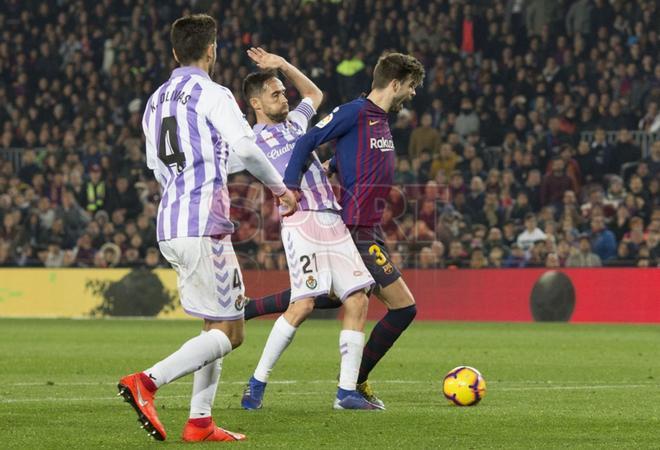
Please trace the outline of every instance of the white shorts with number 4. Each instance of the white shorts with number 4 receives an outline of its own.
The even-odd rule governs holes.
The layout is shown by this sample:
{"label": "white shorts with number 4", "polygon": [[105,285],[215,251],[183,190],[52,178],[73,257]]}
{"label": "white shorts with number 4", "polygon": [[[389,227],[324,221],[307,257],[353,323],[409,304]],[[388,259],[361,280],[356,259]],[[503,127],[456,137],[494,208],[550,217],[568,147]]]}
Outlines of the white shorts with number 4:
{"label": "white shorts with number 4", "polygon": [[291,302],[305,298],[314,297],[324,294],[333,294],[343,302],[349,295],[359,290],[371,287],[375,282],[366,268],[349,232],[338,213],[331,211],[299,211],[283,220],[281,233],[288,264],[291,286]]}
{"label": "white shorts with number 4", "polygon": [[183,309],[189,315],[215,321],[226,320],[237,320],[243,318],[245,301],[242,274],[231,241],[231,236],[227,235],[219,239],[207,236],[197,237],[181,237],[159,242],[159,246],[162,253],[178,274],[178,288]]}

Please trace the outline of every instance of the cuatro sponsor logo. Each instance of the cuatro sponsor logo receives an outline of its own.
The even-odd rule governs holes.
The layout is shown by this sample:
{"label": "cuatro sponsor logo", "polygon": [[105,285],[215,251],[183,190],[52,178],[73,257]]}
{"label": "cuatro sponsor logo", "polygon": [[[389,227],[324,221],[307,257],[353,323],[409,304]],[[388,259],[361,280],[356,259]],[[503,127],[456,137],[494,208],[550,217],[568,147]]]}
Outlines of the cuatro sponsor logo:
{"label": "cuatro sponsor logo", "polygon": [[294,148],[294,144],[292,143],[288,143],[290,144],[287,144],[282,147],[274,149],[267,153],[267,157],[270,159],[276,159],[292,150]]}

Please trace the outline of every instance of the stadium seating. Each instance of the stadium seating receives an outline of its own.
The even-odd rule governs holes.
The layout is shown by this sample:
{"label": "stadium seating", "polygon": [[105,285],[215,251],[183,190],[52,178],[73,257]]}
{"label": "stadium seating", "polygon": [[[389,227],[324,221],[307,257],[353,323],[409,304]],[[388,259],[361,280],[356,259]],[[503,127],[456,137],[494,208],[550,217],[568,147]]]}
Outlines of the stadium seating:
{"label": "stadium seating", "polygon": [[[163,267],[155,240],[155,220],[160,191],[144,161],[141,116],[148,95],[174,68],[168,37],[169,24],[183,13],[202,9],[217,18],[220,25],[215,80],[232,90],[250,120],[254,120],[240,94],[241,79],[253,69],[244,51],[257,44],[282,55],[306,72],[326,94],[318,116],[370,89],[370,74],[380,54],[393,50],[414,53],[426,66],[426,78],[411,105],[392,118],[391,126],[399,160],[396,182],[383,224],[393,259],[403,267],[442,268],[604,266],[658,266],[660,262],[660,141],[660,11],[649,1],[610,2],[557,2],[554,8],[539,8],[543,2],[531,2],[525,14],[515,11],[510,1],[452,2],[447,0],[362,2],[306,1],[301,9],[296,0],[266,1],[255,11],[242,1],[180,2],[158,7],[152,2],[42,2],[32,9],[32,2],[8,1],[0,19],[0,266],[95,267]],[[249,175],[239,174],[232,179],[233,216],[238,226],[234,240],[244,268],[284,269],[276,212],[263,189]],[[291,105],[300,100],[294,90],[289,91]],[[332,153],[331,145],[319,150],[324,158]]]}

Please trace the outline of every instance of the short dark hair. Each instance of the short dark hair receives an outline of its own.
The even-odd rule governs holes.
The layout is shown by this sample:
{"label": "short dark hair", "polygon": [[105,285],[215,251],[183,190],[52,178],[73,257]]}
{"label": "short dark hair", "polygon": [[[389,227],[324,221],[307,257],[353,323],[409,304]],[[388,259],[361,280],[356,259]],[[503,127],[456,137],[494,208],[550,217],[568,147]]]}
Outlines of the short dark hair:
{"label": "short dark hair", "polygon": [[247,75],[243,82],[242,89],[245,99],[249,102],[250,98],[257,96],[261,93],[266,82],[271,79],[277,77],[277,73],[272,70],[265,70],[263,71],[253,72]]}
{"label": "short dark hair", "polygon": [[411,77],[413,82],[417,85],[421,84],[425,74],[424,66],[416,59],[412,56],[399,53],[391,53],[380,57],[374,70],[372,88],[375,89],[382,89],[388,86],[391,81],[398,80],[402,82],[409,76]]}
{"label": "short dark hair", "polygon": [[215,19],[208,15],[204,14],[196,14],[178,18],[173,24],[171,29],[170,38],[172,46],[180,64],[185,65],[202,58],[208,46],[215,42],[217,33],[217,25]]}

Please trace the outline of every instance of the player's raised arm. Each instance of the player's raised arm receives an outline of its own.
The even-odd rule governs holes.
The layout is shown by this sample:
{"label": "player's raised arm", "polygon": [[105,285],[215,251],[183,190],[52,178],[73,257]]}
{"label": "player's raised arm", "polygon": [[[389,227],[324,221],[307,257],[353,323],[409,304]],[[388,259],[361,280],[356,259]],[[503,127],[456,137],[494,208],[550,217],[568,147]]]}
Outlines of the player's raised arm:
{"label": "player's raised arm", "polygon": [[338,138],[347,133],[355,122],[359,111],[359,106],[352,103],[348,103],[337,108],[330,114],[323,119],[298,140],[293,150],[289,163],[285,172],[284,181],[285,185],[291,189],[299,189],[304,166],[311,153],[320,145],[331,140]]}
{"label": "player's raised arm", "polygon": [[316,110],[320,105],[323,99],[323,93],[307,76],[281,56],[266,52],[264,49],[260,48],[251,48],[247,51],[248,55],[257,65],[261,70],[279,70],[290,80],[303,98],[309,98],[312,102],[312,107]]}

